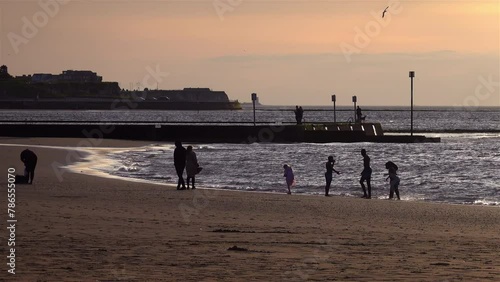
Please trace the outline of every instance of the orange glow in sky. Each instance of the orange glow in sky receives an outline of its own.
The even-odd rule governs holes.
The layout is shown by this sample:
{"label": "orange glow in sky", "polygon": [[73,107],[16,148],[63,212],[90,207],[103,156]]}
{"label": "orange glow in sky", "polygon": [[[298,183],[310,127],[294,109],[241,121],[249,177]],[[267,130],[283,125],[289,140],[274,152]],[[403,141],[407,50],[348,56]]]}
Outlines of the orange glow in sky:
{"label": "orange glow in sky", "polygon": [[[340,104],[349,104],[351,95],[356,94],[364,105],[407,105],[408,70],[416,70],[416,105],[463,105],[469,96],[474,95],[482,77],[492,77],[494,91],[482,97],[481,106],[500,106],[499,74],[500,64],[500,4],[496,1],[240,1],[215,0],[190,2],[173,1],[119,2],[79,1],[59,2],[55,0],[38,2],[1,2],[0,7],[1,24],[0,61],[15,75],[45,72],[58,73],[67,69],[89,69],[97,72],[108,81],[119,81],[122,88],[136,87],[146,74],[146,68],[158,67],[170,76],[158,83],[160,88],[206,87],[227,92],[231,99],[249,101],[250,93],[257,92],[263,103],[276,104],[329,105],[329,96],[336,92]],[[383,20],[380,15],[386,6],[390,6]],[[27,22],[35,26],[36,32],[27,27]]]}

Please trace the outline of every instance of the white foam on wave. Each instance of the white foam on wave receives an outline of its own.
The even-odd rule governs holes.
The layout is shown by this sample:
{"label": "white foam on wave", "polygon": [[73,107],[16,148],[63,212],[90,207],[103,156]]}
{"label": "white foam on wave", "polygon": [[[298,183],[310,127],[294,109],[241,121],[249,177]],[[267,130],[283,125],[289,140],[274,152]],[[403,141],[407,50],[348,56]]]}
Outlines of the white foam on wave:
{"label": "white foam on wave", "polygon": [[118,169],[118,171],[125,172],[134,172],[141,171],[139,170],[141,169],[136,166],[120,166]]}
{"label": "white foam on wave", "polygon": [[478,205],[495,206],[500,206],[500,202],[499,201],[495,201],[486,199],[478,199],[473,202],[474,205]]}
{"label": "white foam on wave", "polygon": [[[144,149],[149,150],[150,146],[118,148],[104,147],[79,147],[57,146],[42,145],[22,144],[0,144],[0,146],[17,147],[42,148],[81,152],[77,156],[81,158],[81,161],[76,162],[60,166],[59,168],[70,172],[106,178],[123,180],[127,181],[160,185],[171,186],[173,185],[169,183],[164,183],[134,178],[118,176],[107,173],[107,171],[111,171],[116,167],[122,165],[116,160],[111,159],[106,155],[111,154],[122,154],[129,151],[134,151]],[[164,149],[169,146],[160,146]],[[75,159],[67,158],[73,160]]]}
{"label": "white foam on wave", "polygon": [[144,149],[149,150],[149,146],[144,146],[142,147],[118,148],[87,148],[86,151],[89,155],[85,158],[85,162],[79,162],[68,165],[64,168],[72,172],[101,177],[113,179],[117,179],[131,182],[152,184],[170,186],[174,184],[168,183],[163,183],[155,181],[130,177],[126,177],[110,174],[109,172],[117,170],[114,168],[118,167],[118,171],[124,171],[131,172],[140,170],[141,169],[134,165],[128,166],[121,164],[118,160],[109,158],[108,155],[113,154],[123,154],[130,151],[134,151]]}

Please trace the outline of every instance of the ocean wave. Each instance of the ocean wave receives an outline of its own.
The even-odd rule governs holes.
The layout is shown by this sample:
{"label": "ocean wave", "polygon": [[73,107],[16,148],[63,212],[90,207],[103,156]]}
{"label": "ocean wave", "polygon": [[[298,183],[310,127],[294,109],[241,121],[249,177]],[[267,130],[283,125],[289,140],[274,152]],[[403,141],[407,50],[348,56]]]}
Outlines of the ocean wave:
{"label": "ocean wave", "polygon": [[491,200],[485,199],[478,199],[473,202],[474,205],[481,205],[494,206],[498,206],[500,205],[500,201]]}
{"label": "ocean wave", "polygon": [[118,168],[118,171],[123,172],[135,172],[140,171],[140,168],[136,166],[122,166]]}

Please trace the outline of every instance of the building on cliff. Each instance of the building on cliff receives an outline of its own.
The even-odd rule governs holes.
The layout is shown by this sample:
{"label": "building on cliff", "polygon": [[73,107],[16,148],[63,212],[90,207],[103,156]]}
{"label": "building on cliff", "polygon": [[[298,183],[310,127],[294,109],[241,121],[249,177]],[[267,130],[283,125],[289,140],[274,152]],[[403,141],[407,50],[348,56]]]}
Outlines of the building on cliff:
{"label": "building on cliff", "polygon": [[44,73],[36,73],[32,75],[31,80],[32,83],[54,83],[63,82],[84,83],[98,83],[102,82],[102,76],[98,76],[95,72],[85,70],[85,71],[66,70],[61,73],[57,75]]}
{"label": "building on cliff", "polygon": [[143,97],[147,100],[167,100],[173,102],[229,102],[228,95],[223,91],[213,91],[208,88],[185,88],[181,90],[145,90]]}

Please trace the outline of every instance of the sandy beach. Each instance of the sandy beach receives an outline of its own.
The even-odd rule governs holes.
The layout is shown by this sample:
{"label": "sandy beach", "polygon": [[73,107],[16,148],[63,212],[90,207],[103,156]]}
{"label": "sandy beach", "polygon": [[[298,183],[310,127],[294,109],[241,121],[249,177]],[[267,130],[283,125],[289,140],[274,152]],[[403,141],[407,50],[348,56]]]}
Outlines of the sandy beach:
{"label": "sandy beach", "polygon": [[[2,238],[8,238],[7,222],[7,172],[10,167],[23,168],[18,154],[26,147],[32,148],[39,156],[34,185],[16,185],[15,275],[9,274],[7,241],[2,239],[2,271],[0,278],[4,281],[300,281],[308,280],[375,281],[500,281],[500,211],[498,207],[456,205],[404,201],[370,200],[346,197],[328,197],[210,190],[204,189],[177,191],[173,185],[146,184],[68,172],[56,167],[81,160],[86,155],[72,151],[83,140],[30,138],[0,138],[1,144],[23,144],[27,146],[0,146],[2,176],[0,180],[2,216]],[[118,147],[141,146],[147,144],[143,142],[104,140],[98,146]],[[68,150],[33,147],[35,145],[67,146]],[[174,167],[165,167],[166,174],[174,175]]]}

